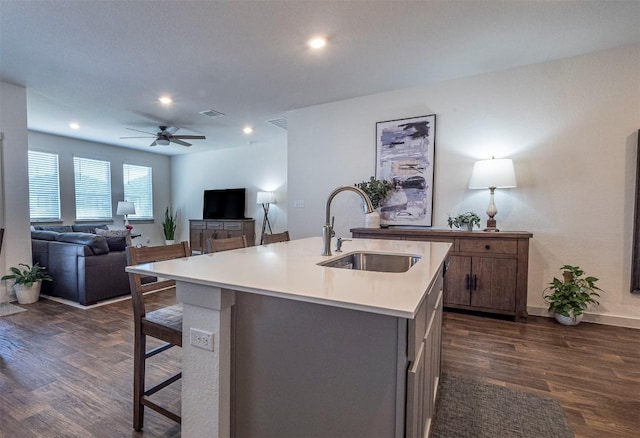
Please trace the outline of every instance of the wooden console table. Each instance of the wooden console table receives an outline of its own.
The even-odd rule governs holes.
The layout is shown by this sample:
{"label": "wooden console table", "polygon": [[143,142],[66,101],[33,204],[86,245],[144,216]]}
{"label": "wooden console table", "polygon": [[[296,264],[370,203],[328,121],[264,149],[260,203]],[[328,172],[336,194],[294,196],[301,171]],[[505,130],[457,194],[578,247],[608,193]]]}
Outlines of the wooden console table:
{"label": "wooden console table", "polygon": [[216,220],[189,220],[190,226],[190,246],[192,251],[204,251],[204,243],[207,238],[219,239],[233,237],[246,236],[248,246],[255,246],[255,220],[251,219],[240,219],[234,220],[226,219]]}
{"label": "wooden console table", "polygon": [[397,240],[442,241],[453,243],[444,284],[444,307],[479,311],[513,316],[516,321],[525,321],[527,316],[527,292],[529,241],[533,234],[527,232],[496,232],[445,230],[413,228],[351,228],[353,238],[373,238]]}

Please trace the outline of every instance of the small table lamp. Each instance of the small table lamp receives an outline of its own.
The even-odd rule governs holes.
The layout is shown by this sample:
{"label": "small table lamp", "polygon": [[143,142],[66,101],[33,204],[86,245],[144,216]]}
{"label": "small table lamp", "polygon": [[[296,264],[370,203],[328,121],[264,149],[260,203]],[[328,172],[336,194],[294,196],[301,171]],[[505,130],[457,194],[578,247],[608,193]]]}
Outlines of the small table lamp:
{"label": "small table lamp", "polygon": [[116,215],[124,215],[125,220],[124,224],[127,229],[133,228],[129,225],[128,218],[128,214],[135,214],[135,205],[133,202],[123,201],[119,201],[117,207]]}
{"label": "small table lamp", "polygon": [[262,245],[264,240],[265,231],[268,225],[269,234],[273,234],[269,220],[268,216],[269,208],[270,204],[275,202],[274,192],[257,192],[257,204],[261,204],[264,212],[264,216],[263,220],[260,245]]}
{"label": "small table lamp", "polygon": [[494,217],[497,213],[497,209],[494,202],[494,192],[496,188],[512,188],[517,187],[512,159],[498,159],[492,158],[492,159],[476,161],[474,165],[469,185],[469,189],[484,189],[488,188],[490,191],[490,201],[486,212],[489,217],[487,221],[487,228],[483,231],[499,231],[496,227],[496,221]]}

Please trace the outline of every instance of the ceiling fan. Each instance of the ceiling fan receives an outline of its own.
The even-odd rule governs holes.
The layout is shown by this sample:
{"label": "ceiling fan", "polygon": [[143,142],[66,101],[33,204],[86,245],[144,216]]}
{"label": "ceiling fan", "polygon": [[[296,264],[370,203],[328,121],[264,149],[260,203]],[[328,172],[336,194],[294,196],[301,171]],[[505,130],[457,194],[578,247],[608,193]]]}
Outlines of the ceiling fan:
{"label": "ceiling fan", "polygon": [[195,140],[202,140],[207,138],[201,135],[173,135],[180,129],[176,127],[159,126],[160,131],[156,134],[131,128],[126,128],[126,129],[147,134],[150,134],[147,136],[136,137],[138,136],[119,137],[122,139],[135,138],[156,138],[150,145],[151,146],[161,145],[165,146],[174,143],[184,146],[191,146],[191,143],[183,141],[184,139]]}

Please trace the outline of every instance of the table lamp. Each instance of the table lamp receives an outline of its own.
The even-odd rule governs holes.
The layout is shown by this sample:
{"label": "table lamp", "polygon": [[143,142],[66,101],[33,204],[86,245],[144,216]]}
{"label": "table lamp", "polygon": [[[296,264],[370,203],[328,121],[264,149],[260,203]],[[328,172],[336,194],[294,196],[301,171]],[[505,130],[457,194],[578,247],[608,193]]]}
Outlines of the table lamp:
{"label": "table lamp", "polygon": [[128,214],[135,214],[135,205],[133,202],[123,201],[119,201],[117,207],[116,215],[124,215],[125,220],[124,224],[125,228],[129,229],[133,228],[129,225],[128,218]]}
{"label": "table lamp", "polygon": [[490,201],[486,212],[489,217],[487,221],[487,228],[483,231],[490,231],[497,232],[496,221],[494,218],[497,214],[497,209],[494,202],[494,192],[496,188],[513,188],[517,186],[512,159],[493,159],[475,161],[469,185],[469,189],[484,189],[488,188],[490,191]]}

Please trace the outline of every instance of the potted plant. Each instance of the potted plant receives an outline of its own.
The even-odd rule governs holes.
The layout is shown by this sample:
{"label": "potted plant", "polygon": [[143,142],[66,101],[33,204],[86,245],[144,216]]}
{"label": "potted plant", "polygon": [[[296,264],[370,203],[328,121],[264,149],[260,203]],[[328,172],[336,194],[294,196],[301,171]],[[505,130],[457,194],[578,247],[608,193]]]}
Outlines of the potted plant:
{"label": "potted plant", "polygon": [[459,228],[466,224],[468,231],[472,231],[475,224],[479,229],[481,218],[474,212],[470,211],[454,217],[449,216],[447,220],[449,228],[453,228],[454,225],[457,228]]}
{"label": "potted plant", "polygon": [[170,206],[165,209],[164,219],[162,223],[165,242],[167,245],[175,243],[175,234],[177,226],[176,219],[177,221],[177,213],[173,216]]}
{"label": "potted plant", "polygon": [[578,325],[582,319],[584,310],[591,304],[599,304],[596,298],[600,297],[599,292],[603,291],[594,284],[598,281],[598,278],[590,276],[584,277],[584,271],[577,266],[565,265],[559,269],[563,270],[563,280],[554,277],[552,281],[549,285],[543,292],[543,300],[549,304],[548,310],[554,312],[555,318],[558,322],[564,325]]}
{"label": "potted plant", "polygon": [[[47,273],[45,268],[36,263],[32,266],[21,263],[16,267],[10,267],[11,274],[1,276],[1,280],[14,280],[13,289],[20,304],[28,304],[37,302],[39,298],[42,281],[50,281],[53,279]],[[25,268],[20,268],[21,265]]]}
{"label": "potted plant", "polygon": [[[382,202],[395,187],[392,182],[385,180],[379,180],[372,176],[371,176],[369,180],[358,183],[354,185],[366,193],[370,199],[373,207],[376,211],[379,208]],[[365,226],[368,228],[380,228],[380,215],[378,211],[372,213],[368,213],[365,217]]]}

